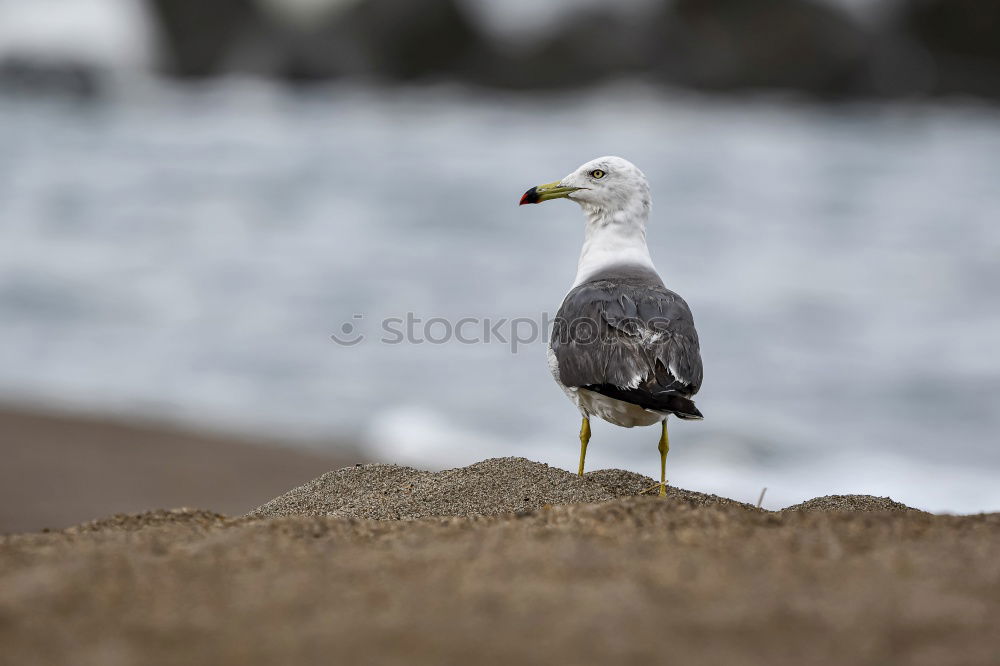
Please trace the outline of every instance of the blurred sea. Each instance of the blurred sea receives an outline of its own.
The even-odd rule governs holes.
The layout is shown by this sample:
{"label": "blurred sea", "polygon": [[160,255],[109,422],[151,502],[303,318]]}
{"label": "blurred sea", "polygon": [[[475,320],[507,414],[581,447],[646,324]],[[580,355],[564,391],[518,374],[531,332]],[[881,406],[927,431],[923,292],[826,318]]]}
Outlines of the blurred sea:
{"label": "blurred sea", "polygon": [[[299,93],[261,83],[232,81],[198,88],[146,86],[87,105],[62,99],[0,99],[0,399],[163,418],[240,431],[278,433],[298,447],[362,441],[381,459],[427,467],[457,466],[487,457],[521,455],[574,470],[579,416],[547,374],[543,340],[511,352],[510,343],[381,344],[383,317],[539,317],[554,313],[572,280],[582,235],[581,215],[570,202],[518,209],[518,197],[531,185],[557,179],[591,157],[617,153],[639,164],[653,183],[654,211],[648,234],[653,258],[669,286],[689,300],[701,335],[707,377],[698,401],[706,421],[673,424],[670,482],[754,502],[765,485],[768,508],[823,494],[855,492],[885,495],[921,508],[967,512],[1000,509],[1000,351],[1000,111],[972,104],[818,106],[770,99],[702,98],[625,85],[540,99],[439,87],[386,90],[339,86]],[[587,465],[657,472],[656,429],[626,430],[596,422]],[[330,339],[347,322],[368,338],[356,346],[339,346]]]}

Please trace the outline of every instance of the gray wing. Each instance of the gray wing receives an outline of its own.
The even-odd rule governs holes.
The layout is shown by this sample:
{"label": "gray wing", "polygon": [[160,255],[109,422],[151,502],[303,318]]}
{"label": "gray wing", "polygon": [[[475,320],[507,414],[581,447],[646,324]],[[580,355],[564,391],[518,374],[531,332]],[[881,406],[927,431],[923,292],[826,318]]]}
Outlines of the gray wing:
{"label": "gray wing", "polygon": [[703,373],[697,334],[689,307],[680,296],[660,285],[637,279],[607,279],[585,283],[573,289],[566,297],[556,317],[550,345],[558,363],[560,380],[565,386],[584,388],[657,411],[673,412],[684,418],[700,418],[701,414],[689,399],[700,389]]}

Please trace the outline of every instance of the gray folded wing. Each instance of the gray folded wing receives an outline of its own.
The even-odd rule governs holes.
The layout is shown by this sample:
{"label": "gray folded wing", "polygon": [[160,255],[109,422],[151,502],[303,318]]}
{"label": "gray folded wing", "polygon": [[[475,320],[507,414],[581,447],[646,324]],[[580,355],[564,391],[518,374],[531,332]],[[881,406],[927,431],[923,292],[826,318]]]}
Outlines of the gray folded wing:
{"label": "gray folded wing", "polygon": [[699,390],[703,376],[698,339],[690,309],[680,296],[664,287],[658,279],[654,282],[644,278],[606,278],[580,284],[567,295],[556,317],[550,345],[557,361],[560,380],[567,387],[586,388],[654,410],[673,412],[688,418],[700,418],[700,414],[689,399]]}

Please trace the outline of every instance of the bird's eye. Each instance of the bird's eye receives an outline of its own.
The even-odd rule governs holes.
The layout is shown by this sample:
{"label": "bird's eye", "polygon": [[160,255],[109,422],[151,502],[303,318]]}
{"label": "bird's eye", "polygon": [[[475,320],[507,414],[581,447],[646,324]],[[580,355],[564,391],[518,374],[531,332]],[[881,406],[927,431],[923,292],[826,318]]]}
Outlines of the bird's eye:
{"label": "bird's eye", "polygon": [[589,175],[595,179],[601,179],[606,175],[604,171],[599,169],[594,169],[596,170],[591,171]]}

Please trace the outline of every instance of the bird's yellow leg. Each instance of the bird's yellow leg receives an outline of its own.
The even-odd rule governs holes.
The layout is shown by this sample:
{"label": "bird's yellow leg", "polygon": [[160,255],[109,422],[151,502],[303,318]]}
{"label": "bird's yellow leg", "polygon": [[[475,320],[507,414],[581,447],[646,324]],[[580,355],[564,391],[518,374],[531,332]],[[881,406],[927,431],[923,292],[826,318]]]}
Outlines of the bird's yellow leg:
{"label": "bird's yellow leg", "polygon": [[666,491],[665,466],[667,455],[669,451],[669,442],[667,426],[667,420],[665,417],[662,423],[662,432],[658,447],[660,454],[661,478],[659,486],[659,496],[666,496]]}
{"label": "bird's yellow leg", "polygon": [[591,434],[589,419],[587,416],[583,416],[581,427],[579,438],[580,437],[581,448],[578,474],[582,477],[584,473],[585,458],[589,441]]}

